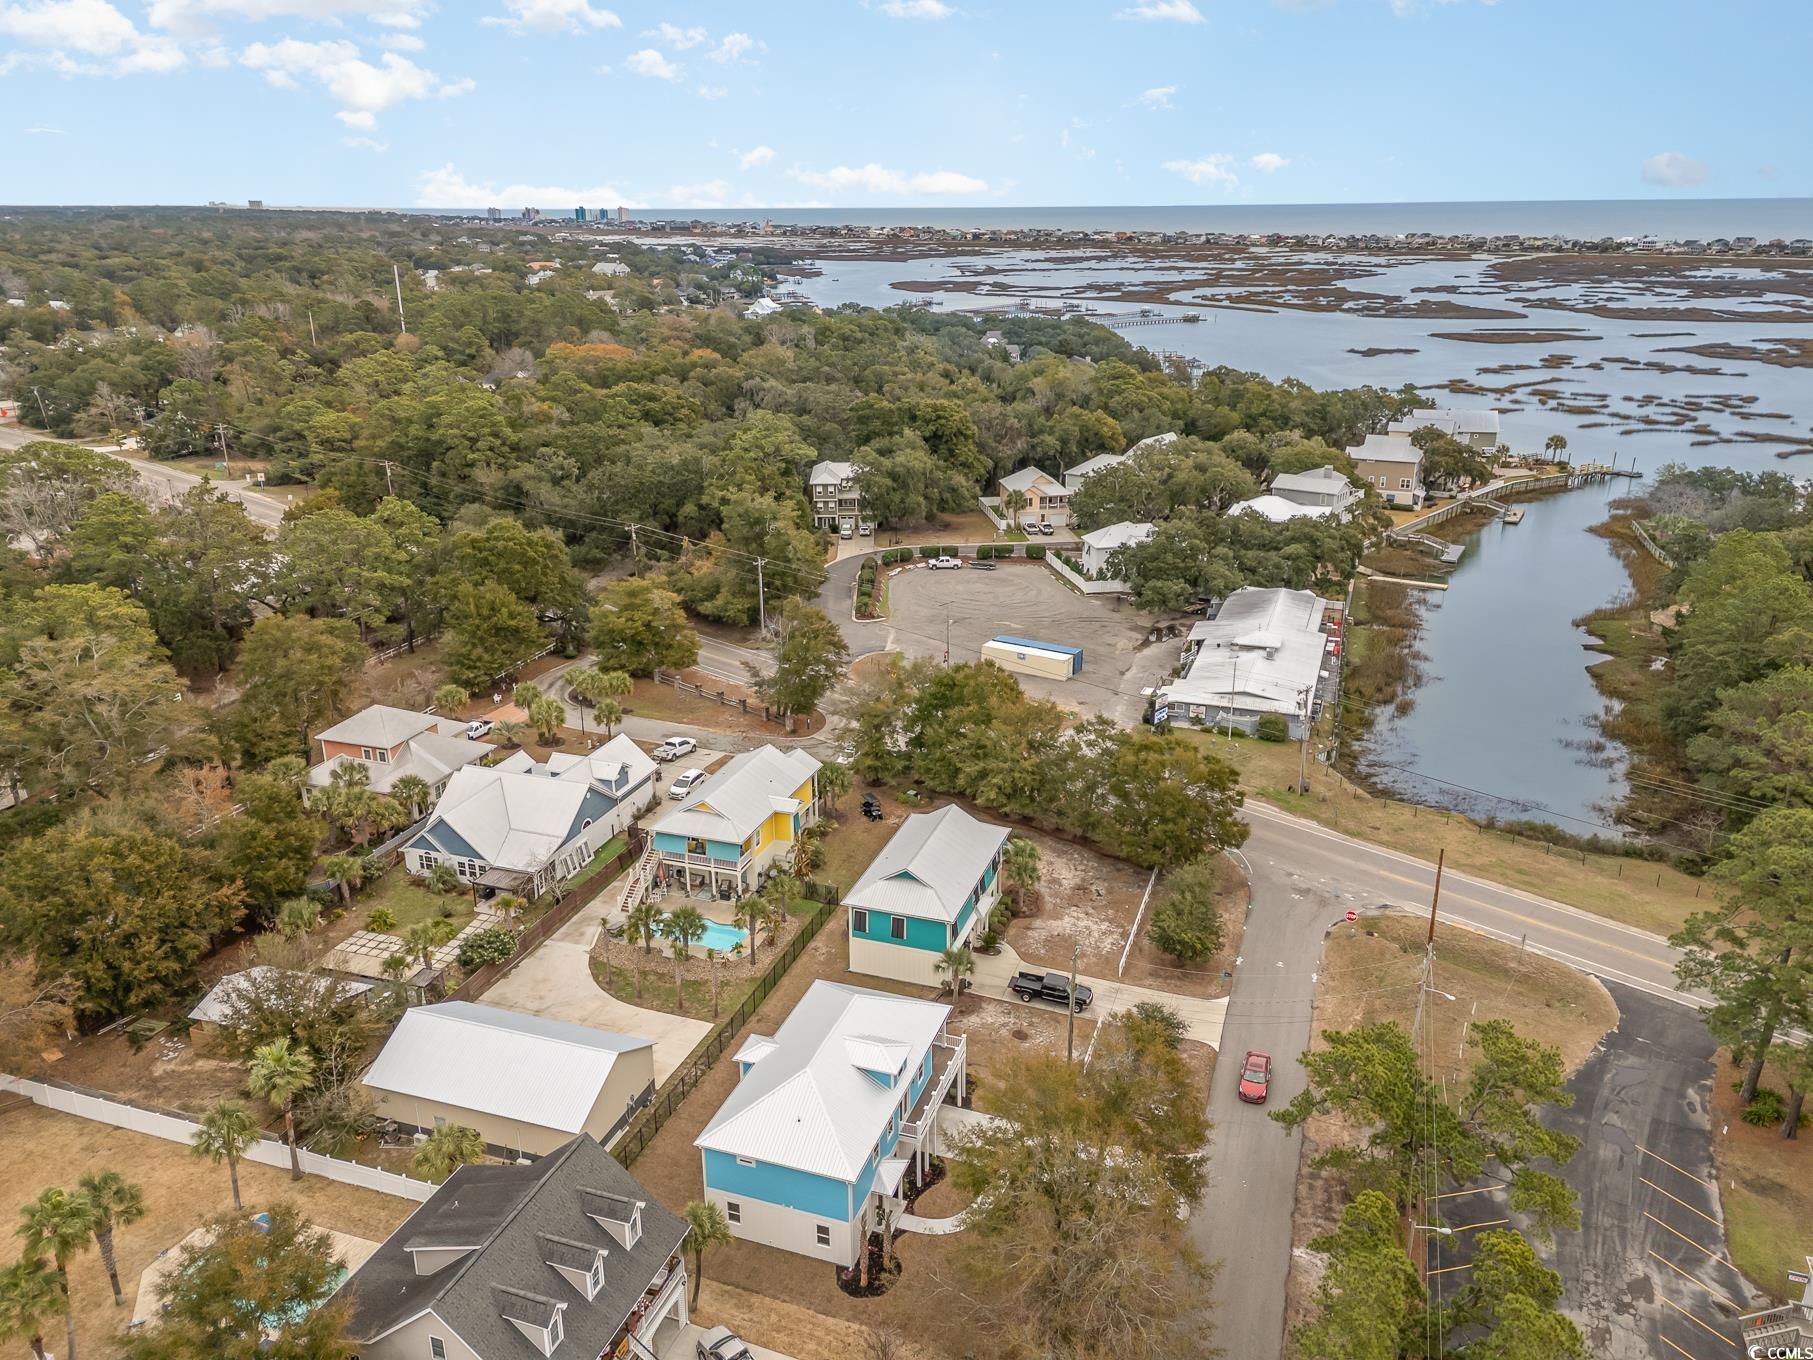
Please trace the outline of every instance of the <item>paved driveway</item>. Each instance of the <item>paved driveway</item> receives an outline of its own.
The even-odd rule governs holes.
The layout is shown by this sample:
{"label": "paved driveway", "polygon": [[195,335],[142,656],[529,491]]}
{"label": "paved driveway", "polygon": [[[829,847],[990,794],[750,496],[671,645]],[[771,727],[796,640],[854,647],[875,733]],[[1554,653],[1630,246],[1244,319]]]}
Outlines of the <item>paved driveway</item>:
{"label": "paved driveway", "polygon": [[[1176,1011],[1186,1023],[1187,1036],[1220,1050],[1228,998],[1203,999],[1109,979],[1078,975],[1078,981],[1092,988],[1095,997],[1089,1015],[1098,1021],[1143,1001],[1154,1001]],[[1053,965],[1025,962],[1011,946],[1003,945],[998,955],[975,954],[972,992],[1014,1005],[1038,1006],[1063,1014],[1063,1006],[1041,1001],[1024,1002],[1012,993],[1008,984],[1016,971],[1068,971]]]}
{"label": "paved driveway", "polygon": [[[696,1360],[696,1342],[707,1330],[697,1325],[688,1323],[671,1329],[664,1327],[658,1338],[660,1360]],[[750,1343],[747,1349],[754,1360],[793,1360],[788,1356]]]}
{"label": "paved driveway", "polygon": [[653,1040],[654,1081],[660,1086],[710,1029],[710,1023],[639,1007],[617,999],[597,987],[589,968],[590,950],[608,908],[617,901],[618,889],[611,884],[481,998],[485,1004]]}

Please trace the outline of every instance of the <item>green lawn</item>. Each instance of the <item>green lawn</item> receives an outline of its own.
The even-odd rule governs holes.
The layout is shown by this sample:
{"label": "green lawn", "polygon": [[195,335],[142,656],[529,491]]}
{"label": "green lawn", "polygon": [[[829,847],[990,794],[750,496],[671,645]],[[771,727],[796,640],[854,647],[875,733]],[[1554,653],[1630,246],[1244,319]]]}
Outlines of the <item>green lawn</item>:
{"label": "green lawn", "polygon": [[412,924],[438,917],[449,911],[445,918],[457,929],[471,920],[474,914],[470,892],[438,894],[422,886],[399,865],[363,895],[362,903],[367,909],[387,908],[396,918],[394,930],[399,935]]}
{"label": "green lawn", "polygon": [[623,852],[627,844],[625,837],[618,834],[601,847],[588,864],[570,879],[565,885],[568,890],[581,886],[599,873],[607,863]]}

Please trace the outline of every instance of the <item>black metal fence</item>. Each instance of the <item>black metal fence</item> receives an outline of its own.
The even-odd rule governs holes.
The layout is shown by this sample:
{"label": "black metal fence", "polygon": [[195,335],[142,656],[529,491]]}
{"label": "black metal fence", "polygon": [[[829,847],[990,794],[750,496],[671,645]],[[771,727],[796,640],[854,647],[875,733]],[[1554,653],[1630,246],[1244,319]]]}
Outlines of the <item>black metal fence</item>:
{"label": "black metal fence", "polygon": [[801,894],[818,902],[818,906],[782,952],[768,967],[734,1011],[704,1037],[626,1133],[611,1153],[625,1166],[632,1163],[705,1076],[834,913],[839,899],[835,888],[807,880],[800,885]]}

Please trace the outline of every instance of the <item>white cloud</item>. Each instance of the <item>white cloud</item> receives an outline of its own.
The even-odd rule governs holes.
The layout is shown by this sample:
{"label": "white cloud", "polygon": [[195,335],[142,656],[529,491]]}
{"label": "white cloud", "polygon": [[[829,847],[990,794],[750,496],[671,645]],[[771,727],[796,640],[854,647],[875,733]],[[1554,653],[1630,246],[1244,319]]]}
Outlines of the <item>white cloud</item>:
{"label": "white cloud", "polygon": [[760,145],[742,154],[739,159],[739,168],[745,170],[752,169],[771,162],[776,154],[773,148],[766,145]]}
{"label": "white cloud", "polygon": [[677,51],[687,50],[706,42],[709,36],[707,30],[701,27],[681,28],[669,22],[664,21],[654,28],[643,31],[643,36],[655,39]]}
{"label": "white cloud", "polygon": [[838,166],[826,171],[813,171],[795,167],[788,173],[803,183],[831,192],[861,191],[867,193],[900,195],[908,194],[944,195],[985,193],[988,187],[985,181],[953,171],[938,171],[909,174],[871,162],[860,167]]}
{"label": "white cloud", "polygon": [[62,136],[67,135],[66,130],[57,127],[44,125],[36,125],[22,128],[23,135],[49,135]]}
{"label": "white cloud", "polygon": [[163,73],[184,65],[187,59],[179,44],[165,35],[142,32],[128,16],[106,0],[30,0],[17,4],[0,3],[0,39],[11,40],[9,45],[41,51],[16,51],[8,56],[8,66],[41,60],[62,75]]}
{"label": "white cloud", "polygon": [[459,97],[473,92],[476,88],[476,82],[473,78],[467,77],[455,82],[443,83],[436,92],[437,96],[441,98],[448,98]]}
{"label": "white cloud", "polygon": [[1193,160],[1176,159],[1164,162],[1162,168],[1180,176],[1199,186],[1217,186],[1227,190],[1237,188],[1239,184],[1238,176],[1233,168],[1233,156],[1216,153]]}
{"label": "white cloud", "polygon": [[443,83],[434,73],[393,52],[385,52],[377,65],[364,60],[354,42],[342,40],[310,42],[287,38],[273,44],[253,43],[240,53],[241,64],[261,72],[268,83],[281,88],[297,88],[305,77],[322,86],[343,108],[337,115],[347,126],[369,131],[375,124],[377,114],[405,100],[426,98],[438,94],[465,93],[471,82]]}
{"label": "white cloud", "polygon": [[1177,93],[1178,87],[1173,84],[1149,89],[1137,96],[1133,102],[1138,105],[1151,109],[1170,109],[1172,97]]}
{"label": "white cloud", "polygon": [[715,62],[728,64],[738,62],[751,53],[765,51],[765,45],[744,32],[733,32],[726,35],[714,49],[706,55]]}
{"label": "white cloud", "polygon": [[480,23],[508,28],[518,32],[559,33],[621,27],[621,20],[614,12],[593,7],[588,0],[504,0],[505,15],[485,15]]}
{"label": "white cloud", "polygon": [[429,0],[390,0],[372,12],[371,0],[152,0],[147,14],[152,27],[180,33],[196,34],[207,30],[212,20],[227,19],[254,22],[283,18],[295,18],[313,21],[333,21],[346,17],[362,18],[387,27],[417,27],[421,13],[429,7]]}
{"label": "white cloud", "polygon": [[648,48],[632,53],[625,61],[625,65],[633,74],[672,81],[681,78],[682,70],[654,48]]}
{"label": "white cloud", "polygon": [[450,163],[436,169],[421,172],[418,176],[417,205],[430,208],[480,208],[488,206],[568,206],[591,203],[636,207],[642,204],[609,185],[582,187],[514,184],[501,187],[469,180]]}
{"label": "white cloud", "polygon": [[717,100],[727,97],[729,91],[727,87],[701,84],[696,92],[700,98],[708,100]]}
{"label": "white cloud", "polygon": [[1274,152],[1262,152],[1251,157],[1249,163],[1253,169],[1268,174],[1273,173],[1288,166],[1290,162],[1286,157]]}
{"label": "white cloud", "polygon": [[374,153],[382,153],[388,150],[388,143],[363,136],[353,136],[343,139],[346,145],[353,148],[370,151]]}
{"label": "white cloud", "polygon": [[424,40],[412,33],[399,31],[379,37],[380,46],[392,50],[411,52],[421,51],[425,45]]}
{"label": "white cloud", "polygon": [[721,208],[729,206],[731,188],[724,180],[712,180],[696,184],[671,186],[653,196],[652,201],[656,206],[679,208]]}
{"label": "white cloud", "polygon": [[1705,182],[1709,174],[1709,168],[1706,163],[1677,151],[1666,151],[1647,158],[1642,164],[1641,177],[1644,182],[1664,187],[1677,188],[1693,187]]}
{"label": "white cloud", "polygon": [[880,12],[890,17],[901,19],[919,19],[940,20],[948,17],[955,12],[953,8],[939,0],[887,0],[878,6]]}
{"label": "white cloud", "polygon": [[1199,24],[1205,22],[1204,17],[1191,0],[1141,0],[1135,4],[1118,12],[1119,18],[1143,21],[1169,21],[1190,24]]}

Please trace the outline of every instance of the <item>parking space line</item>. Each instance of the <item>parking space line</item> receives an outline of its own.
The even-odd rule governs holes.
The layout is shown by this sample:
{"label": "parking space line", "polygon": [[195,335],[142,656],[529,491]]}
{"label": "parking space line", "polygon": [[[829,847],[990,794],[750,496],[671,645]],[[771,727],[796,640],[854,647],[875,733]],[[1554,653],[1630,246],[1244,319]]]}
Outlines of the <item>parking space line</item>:
{"label": "parking space line", "polygon": [[1640,1144],[1633,1144],[1639,1152],[1656,1159],[1679,1173],[1717,1190],[1717,1182],[1697,1176]]}
{"label": "parking space line", "polygon": [[1658,1224],[1666,1230],[1711,1258],[1731,1268],[1736,1269],[1729,1260],[1711,1251],[1680,1232],[1662,1220],[1645,1211],[1643,1216]]}
{"label": "parking space line", "polygon": [[1658,1338],[1678,1354],[1687,1358],[1687,1360],[1698,1360],[1693,1355],[1664,1335],[1658,1333]]}
{"label": "parking space line", "polygon": [[1476,1223],[1455,1226],[1450,1230],[1456,1233],[1506,1224],[1510,1221],[1507,1217],[1496,1220],[1481,1221]]}
{"label": "parking space line", "polygon": [[1673,1271],[1682,1278],[1694,1284],[1713,1296],[1718,1301],[1739,1312],[1743,1311],[1741,1307],[1719,1291],[1652,1251],[1646,1251],[1647,1255]]}
{"label": "parking space line", "polygon": [[1647,1178],[1639,1177],[1640,1182],[1660,1193],[1682,1207],[1697,1215],[1722,1231],[1723,1227],[1719,1220],[1675,1196]]}
{"label": "parking space line", "polygon": [[1667,1298],[1661,1298],[1663,1303],[1714,1336],[1736,1348],[1741,1348],[1739,1343],[1711,1326]]}

